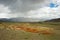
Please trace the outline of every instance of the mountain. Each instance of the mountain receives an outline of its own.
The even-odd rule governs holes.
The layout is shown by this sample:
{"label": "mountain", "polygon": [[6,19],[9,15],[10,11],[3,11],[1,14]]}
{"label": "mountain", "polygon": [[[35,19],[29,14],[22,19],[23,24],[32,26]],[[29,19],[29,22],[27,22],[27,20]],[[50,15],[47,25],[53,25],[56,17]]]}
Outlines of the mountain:
{"label": "mountain", "polygon": [[0,22],[10,21],[7,19],[7,18],[0,18]]}
{"label": "mountain", "polygon": [[33,18],[28,18],[21,17],[17,18],[8,18],[10,19],[6,18],[0,18],[0,22],[39,22],[43,21],[47,22],[60,22],[60,18],[47,20],[45,21],[45,19]]}
{"label": "mountain", "polygon": [[60,18],[58,18],[56,19],[47,20],[44,22],[60,22]]}
{"label": "mountain", "polygon": [[43,20],[44,19],[33,18],[35,19],[29,18],[25,18],[21,17],[19,18],[9,18],[11,19],[4,18],[0,18],[0,22],[38,22]]}

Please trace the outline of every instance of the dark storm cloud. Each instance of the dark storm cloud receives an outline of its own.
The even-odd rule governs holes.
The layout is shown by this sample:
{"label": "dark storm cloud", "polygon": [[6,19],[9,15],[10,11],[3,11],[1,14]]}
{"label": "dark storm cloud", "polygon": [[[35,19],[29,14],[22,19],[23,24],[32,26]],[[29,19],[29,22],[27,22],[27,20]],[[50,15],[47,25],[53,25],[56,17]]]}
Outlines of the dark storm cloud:
{"label": "dark storm cloud", "polygon": [[6,6],[12,5],[12,4],[16,2],[16,0],[0,0],[0,4],[2,4]]}
{"label": "dark storm cloud", "polygon": [[[27,11],[36,9],[37,8],[42,4],[39,3],[43,3],[47,0],[0,0],[0,4],[2,4],[9,7],[10,10],[15,13],[23,12],[27,12]],[[38,4],[39,4],[39,5],[38,6]]]}

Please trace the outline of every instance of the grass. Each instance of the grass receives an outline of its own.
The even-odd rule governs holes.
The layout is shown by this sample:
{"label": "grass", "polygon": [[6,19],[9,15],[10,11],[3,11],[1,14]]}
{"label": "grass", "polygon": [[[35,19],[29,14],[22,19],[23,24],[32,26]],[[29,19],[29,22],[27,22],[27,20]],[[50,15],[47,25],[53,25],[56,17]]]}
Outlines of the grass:
{"label": "grass", "polygon": [[[14,22],[0,22],[0,40],[60,40],[60,22],[44,22],[32,23],[26,23]],[[27,32],[20,30],[14,30],[10,29],[11,26],[15,25],[13,26],[19,26],[32,27],[43,27],[41,26],[46,27],[50,27],[56,29],[54,30],[55,34],[51,35],[45,35],[37,33],[33,33]]]}

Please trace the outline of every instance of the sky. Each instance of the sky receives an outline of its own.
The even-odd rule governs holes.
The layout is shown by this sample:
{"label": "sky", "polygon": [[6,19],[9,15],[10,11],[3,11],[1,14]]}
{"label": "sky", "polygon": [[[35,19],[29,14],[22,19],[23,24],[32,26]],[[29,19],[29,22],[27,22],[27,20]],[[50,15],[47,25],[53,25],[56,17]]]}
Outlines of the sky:
{"label": "sky", "polygon": [[27,18],[36,19],[40,20],[41,19],[45,20],[57,18],[60,18],[60,0],[0,0],[0,18],[8,18],[6,19],[11,18]]}

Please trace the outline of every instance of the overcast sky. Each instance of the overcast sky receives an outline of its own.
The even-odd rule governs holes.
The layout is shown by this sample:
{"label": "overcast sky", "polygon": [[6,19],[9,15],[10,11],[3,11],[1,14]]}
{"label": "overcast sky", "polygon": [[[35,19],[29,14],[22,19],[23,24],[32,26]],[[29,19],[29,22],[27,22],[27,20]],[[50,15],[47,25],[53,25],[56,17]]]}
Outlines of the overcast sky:
{"label": "overcast sky", "polygon": [[[34,19],[34,18],[38,18],[38,19],[53,19],[53,18],[60,18],[60,0],[0,0],[0,18],[19,18],[19,17],[32,18]],[[50,3],[53,3],[54,5],[53,6],[52,5],[50,5]],[[56,5],[58,5],[58,7],[56,7]],[[55,6],[54,6],[55,5]]]}

